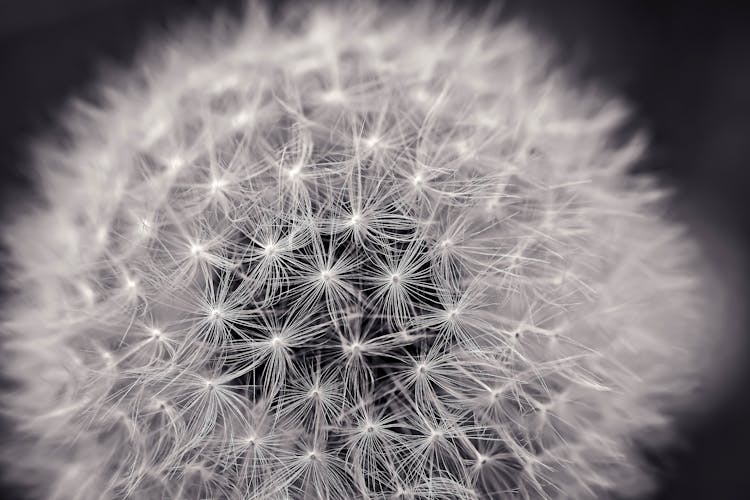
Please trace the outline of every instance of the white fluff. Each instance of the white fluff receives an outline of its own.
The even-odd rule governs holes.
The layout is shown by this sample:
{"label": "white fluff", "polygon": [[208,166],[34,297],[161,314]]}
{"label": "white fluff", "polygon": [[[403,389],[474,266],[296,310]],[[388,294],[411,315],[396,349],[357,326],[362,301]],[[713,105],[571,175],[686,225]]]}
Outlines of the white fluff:
{"label": "white fluff", "polygon": [[64,145],[37,148],[44,201],[6,230],[16,294],[4,308],[7,358],[2,371],[21,385],[3,401],[17,423],[19,444],[10,455],[11,467],[45,499],[112,499],[421,498],[600,498],[641,494],[648,483],[634,444],[664,434],[670,410],[690,392],[701,369],[694,359],[703,324],[696,311],[695,252],[678,227],[662,218],[663,195],[649,177],[627,174],[644,149],[641,137],[620,145],[610,139],[628,113],[621,103],[577,86],[550,62],[550,52],[517,23],[500,25],[428,6],[394,10],[362,1],[351,7],[317,7],[273,24],[255,7],[241,26],[192,27],[143,55],[135,69],[103,84],[100,103],[82,105],[64,117],[72,138]]}

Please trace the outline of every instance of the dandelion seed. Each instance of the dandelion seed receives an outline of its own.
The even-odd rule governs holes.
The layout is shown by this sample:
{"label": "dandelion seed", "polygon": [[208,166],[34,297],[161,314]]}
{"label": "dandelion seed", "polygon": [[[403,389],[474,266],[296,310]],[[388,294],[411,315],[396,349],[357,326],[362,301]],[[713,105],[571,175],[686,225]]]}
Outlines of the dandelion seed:
{"label": "dandelion seed", "polygon": [[144,236],[148,235],[150,234],[152,229],[152,225],[151,221],[145,218],[141,218],[139,221],[138,230],[139,235]]}
{"label": "dandelion seed", "polygon": [[196,243],[192,243],[190,246],[190,253],[195,257],[197,257],[201,255],[205,250],[205,248],[201,245]]}
{"label": "dandelion seed", "polygon": [[216,178],[218,179],[213,179],[210,185],[210,190],[211,194],[216,194],[222,191],[224,187],[225,187],[227,183],[225,180]]}
{"label": "dandelion seed", "polygon": [[236,128],[244,126],[248,124],[251,120],[251,114],[244,111],[237,114],[233,117],[231,122],[232,126]]}
{"label": "dandelion seed", "polygon": [[430,93],[426,89],[422,88],[418,88],[413,92],[413,96],[416,101],[420,103],[426,103],[430,102]]}
{"label": "dandelion seed", "polygon": [[324,93],[322,97],[324,102],[334,104],[340,104],[346,102],[346,94],[340,88],[334,88]]}
{"label": "dandelion seed", "polygon": [[419,189],[423,186],[424,182],[424,179],[422,175],[422,174],[417,173],[419,174],[415,174],[412,178],[412,183],[415,187],[415,188]]}
{"label": "dandelion seed", "polygon": [[363,144],[364,144],[366,148],[371,149],[375,147],[380,143],[381,139],[380,137],[376,136],[371,136],[363,140]]}
{"label": "dandelion seed", "polygon": [[185,164],[185,160],[181,156],[175,155],[168,159],[167,164],[171,171],[176,171],[182,168]]}
{"label": "dandelion seed", "polygon": [[272,256],[276,254],[279,250],[279,246],[274,242],[270,242],[263,246],[263,254],[266,256]]}
{"label": "dandelion seed", "polygon": [[105,227],[99,227],[96,231],[95,236],[96,240],[99,245],[103,245],[106,243],[108,236],[108,229]]}
{"label": "dandelion seed", "polygon": [[302,166],[298,164],[291,168],[287,170],[287,174],[290,179],[293,180],[297,178],[300,174],[302,169]]}

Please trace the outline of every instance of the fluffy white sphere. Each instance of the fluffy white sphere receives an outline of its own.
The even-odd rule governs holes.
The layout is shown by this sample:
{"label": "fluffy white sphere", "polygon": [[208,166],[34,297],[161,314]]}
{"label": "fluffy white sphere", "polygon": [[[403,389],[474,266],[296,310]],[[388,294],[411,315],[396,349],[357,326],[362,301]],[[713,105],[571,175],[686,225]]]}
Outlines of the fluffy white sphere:
{"label": "fluffy white sphere", "polygon": [[4,310],[8,357],[3,372],[21,384],[3,403],[16,422],[22,447],[12,455],[13,469],[36,485],[40,497],[65,499],[458,498],[597,498],[640,494],[647,482],[634,445],[664,433],[670,409],[689,392],[701,368],[695,360],[703,323],[697,320],[695,254],[678,226],[662,218],[663,195],[650,178],[627,173],[644,149],[639,136],[622,145],[611,138],[627,114],[623,104],[576,85],[550,62],[549,51],[518,24],[489,22],[430,7],[394,9],[363,2],[347,8],[313,7],[304,15],[270,23],[257,8],[239,28],[189,29],[143,56],[137,68],[103,85],[101,99],[64,116],[72,138],[67,143],[37,150],[44,201],[6,230],[16,294]]}

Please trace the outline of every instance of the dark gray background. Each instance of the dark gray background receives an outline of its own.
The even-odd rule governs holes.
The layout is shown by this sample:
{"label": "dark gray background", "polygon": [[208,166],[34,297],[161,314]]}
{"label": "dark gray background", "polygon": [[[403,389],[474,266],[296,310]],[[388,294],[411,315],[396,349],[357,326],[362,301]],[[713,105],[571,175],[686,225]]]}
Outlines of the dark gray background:
{"label": "dark gray background", "polygon": [[[677,2],[572,0],[562,1],[506,1],[506,15],[521,15],[537,28],[558,40],[563,48],[563,57],[574,63],[582,80],[600,82],[628,99],[637,111],[637,125],[650,133],[653,143],[649,159],[639,168],[654,172],[679,188],[679,199],[691,201],[706,225],[718,230],[714,260],[733,263],[725,267],[721,279],[743,281],[744,267],[737,267],[748,250],[750,174],[750,3],[682,0]],[[50,129],[61,106],[70,95],[84,95],[102,60],[126,65],[143,38],[192,15],[207,16],[219,5],[238,10],[240,2],[228,0],[0,0],[0,217],[13,217],[13,200],[27,191],[24,142]],[[745,388],[750,382],[750,370],[744,369],[737,375],[739,383],[723,396],[717,409],[702,419],[686,418],[681,425],[686,438],[684,444],[652,459],[663,485],[657,499],[717,498],[730,500],[750,498],[750,396]],[[730,304],[728,313],[745,319],[744,296],[739,296]],[[23,499],[20,491],[0,488],[0,498]],[[726,240],[738,245],[734,253],[724,249]]]}

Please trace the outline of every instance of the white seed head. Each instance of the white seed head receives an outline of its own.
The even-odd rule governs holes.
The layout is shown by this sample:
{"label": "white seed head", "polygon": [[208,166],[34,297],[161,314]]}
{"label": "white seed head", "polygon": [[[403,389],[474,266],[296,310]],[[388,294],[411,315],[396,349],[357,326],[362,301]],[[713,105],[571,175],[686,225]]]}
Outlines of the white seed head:
{"label": "white seed head", "polygon": [[388,7],[364,0],[354,6],[308,6],[306,13],[271,21],[254,8],[230,35],[211,27],[198,37],[191,31],[142,57],[129,82],[110,84],[91,112],[67,117],[72,139],[39,165],[46,202],[6,230],[17,294],[4,310],[3,332],[12,355],[3,358],[3,374],[21,384],[1,402],[23,431],[23,444],[6,454],[16,477],[37,478],[41,497],[86,500],[374,498],[598,498],[627,494],[648,477],[633,444],[663,433],[669,415],[685,402],[706,363],[695,248],[676,224],[661,217],[666,201],[649,176],[628,173],[643,151],[643,140],[613,141],[628,111],[622,102],[582,90],[523,26],[512,21],[497,25],[468,14],[441,15],[435,6]]}

